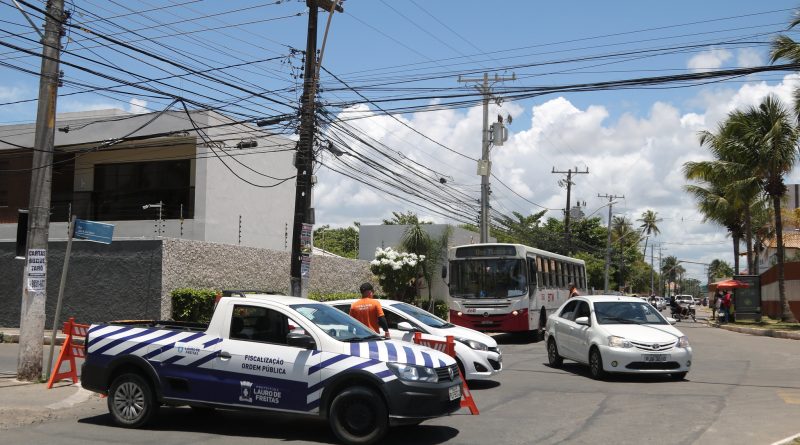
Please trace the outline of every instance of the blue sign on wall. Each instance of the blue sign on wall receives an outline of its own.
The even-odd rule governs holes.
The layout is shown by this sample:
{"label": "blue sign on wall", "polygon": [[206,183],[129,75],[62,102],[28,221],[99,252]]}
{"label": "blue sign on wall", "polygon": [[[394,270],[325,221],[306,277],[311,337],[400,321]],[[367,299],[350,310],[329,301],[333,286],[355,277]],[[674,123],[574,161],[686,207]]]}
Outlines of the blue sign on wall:
{"label": "blue sign on wall", "polygon": [[75,221],[74,238],[107,244],[111,244],[112,240],[114,225],[85,220],[77,219]]}

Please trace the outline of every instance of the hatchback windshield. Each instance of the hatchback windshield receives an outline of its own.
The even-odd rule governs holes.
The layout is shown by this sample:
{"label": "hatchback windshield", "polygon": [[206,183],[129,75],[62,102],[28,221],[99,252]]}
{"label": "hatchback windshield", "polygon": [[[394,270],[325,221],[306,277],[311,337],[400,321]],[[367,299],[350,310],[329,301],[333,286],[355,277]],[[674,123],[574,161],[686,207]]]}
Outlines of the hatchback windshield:
{"label": "hatchback windshield", "polygon": [[667,322],[657,311],[652,305],[642,302],[629,302],[617,301],[615,302],[595,302],[594,305],[595,316],[599,324],[667,324]]}
{"label": "hatchback windshield", "polygon": [[369,328],[353,318],[339,310],[333,307],[321,304],[298,304],[289,306],[292,308],[332,337],[340,341],[347,342],[355,342],[359,341],[381,339],[383,338]]}
{"label": "hatchback windshield", "polygon": [[391,306],[416,319],[425,325],[436,328],[445,328],[452,327],[453,325],[426,311],[406,303],[401,303]]}

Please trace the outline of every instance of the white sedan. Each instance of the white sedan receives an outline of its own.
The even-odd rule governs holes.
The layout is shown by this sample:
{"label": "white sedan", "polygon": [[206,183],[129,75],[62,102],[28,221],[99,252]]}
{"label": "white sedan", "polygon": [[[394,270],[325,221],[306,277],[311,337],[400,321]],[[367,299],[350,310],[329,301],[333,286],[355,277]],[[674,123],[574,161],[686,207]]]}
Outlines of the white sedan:
{"label": "white sedan", "polygon": [[690,369],[692,358],[692,350],[688,338],[672,325],[675,321],[664,317],[651,305],[638,298],[619,296],[588,296],[569,299],[547,321],[545,333],[549,364],[553,367],[560,367],[564,358],[589,365],[592,378],[603,379],[608,372],[621,373],[643,373],[670,374],[675,380],[682,380]]}
{"label": "white sedan", "polygon": [[[389,330],[392,339],[413,342],[414,332],[418,331],[423,334],[423,338],[438,341],[446,341],[446,336],[454,336],[456,359],[459,367],[467,380],[483,380],[491,378],[502,370],[502,355],[495,340],[486,334],[450,323],[420,308],[400,301],[379,299],[390,329]],[[355,299],[324,302],[347,313]]]}

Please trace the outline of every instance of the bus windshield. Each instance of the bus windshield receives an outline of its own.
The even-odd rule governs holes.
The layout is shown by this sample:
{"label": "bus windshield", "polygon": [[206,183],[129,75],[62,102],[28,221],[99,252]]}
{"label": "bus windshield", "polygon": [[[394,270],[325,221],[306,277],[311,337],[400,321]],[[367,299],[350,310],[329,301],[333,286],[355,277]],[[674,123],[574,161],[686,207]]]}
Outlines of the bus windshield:
{"label": "bus windshield", "polygon": [[451,297],[473,298],[477,299],[486,298],[498,298],[517,297],[527,294],[527,280],[525,272],[525,261],[521,259],[476,259],[472,260],[466,260],[450,261],[450,267],[451,273],[450,278],[449,289]]}

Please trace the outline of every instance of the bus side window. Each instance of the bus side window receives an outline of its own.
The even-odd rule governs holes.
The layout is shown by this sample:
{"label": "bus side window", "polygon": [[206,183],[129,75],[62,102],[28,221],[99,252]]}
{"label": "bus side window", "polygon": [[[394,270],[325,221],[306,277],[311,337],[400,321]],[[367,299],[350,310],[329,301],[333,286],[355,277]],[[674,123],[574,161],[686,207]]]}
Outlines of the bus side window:
{"label": "bus side window", "polygon": [[557,281],[556,266],[556,262],[553,258],[548,260],[549,264],[550,286],[554,287],[558,287]]}
{"label": "bus side window", "polygon": [[527,258],[528,274],[528,285],[530,290],[536,289],[537,285],[537,267],[535,258]]}
{"label": "bus side window", "polygon": [[579,286],[579,282],[576,279],[575,269],[575,265],[571,263],[567,263],[567,267],[568,275],[567,282],[575,284],[577,286]]}
{"label": "bus side window", "polygon": [[537,272],[537,283],[539,287],[541,287],[545,286],[543,275],[543,265],[541,256],[536,258]]}

